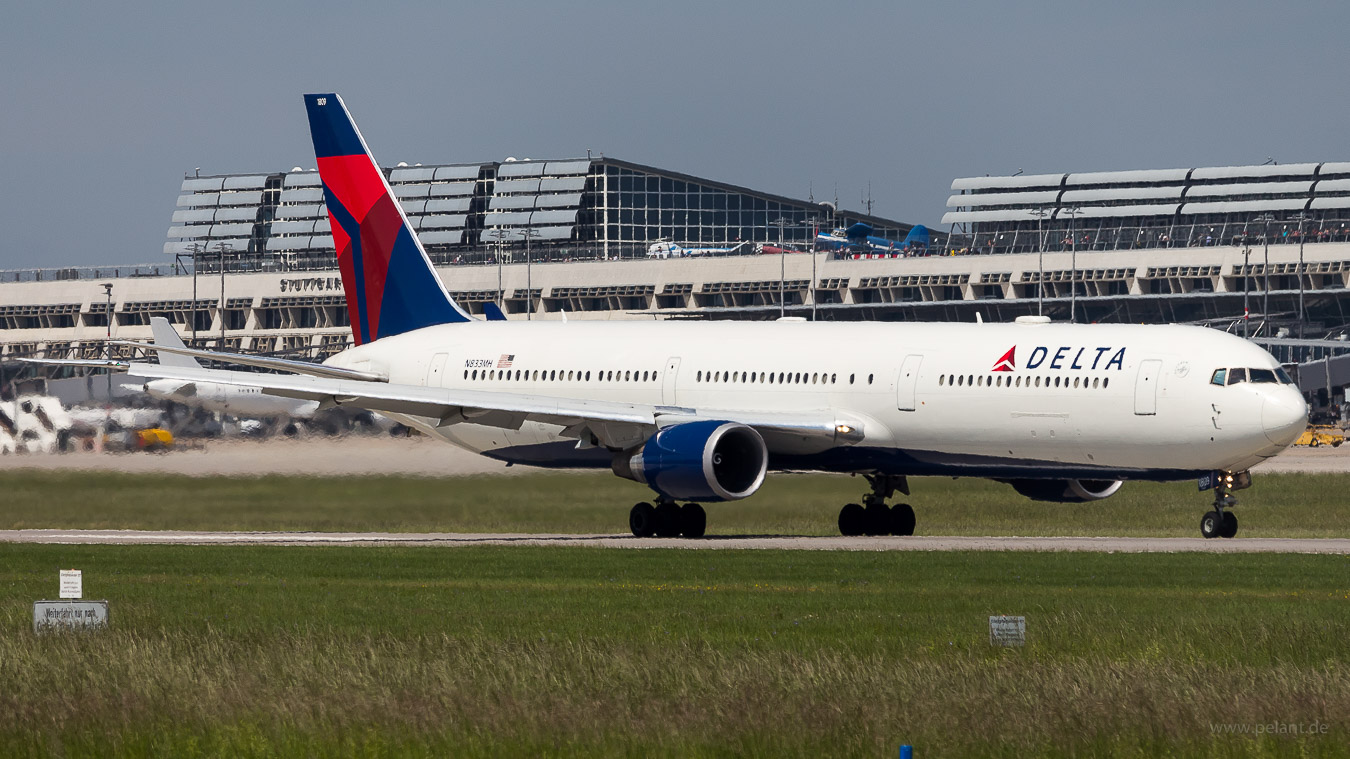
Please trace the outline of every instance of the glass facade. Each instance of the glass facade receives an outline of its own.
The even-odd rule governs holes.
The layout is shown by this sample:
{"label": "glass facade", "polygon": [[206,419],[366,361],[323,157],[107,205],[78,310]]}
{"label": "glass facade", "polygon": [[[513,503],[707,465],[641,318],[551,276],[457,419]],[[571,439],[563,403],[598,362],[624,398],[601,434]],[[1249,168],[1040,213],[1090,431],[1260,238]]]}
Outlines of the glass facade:
{"label": "glass facade", "polygon": [[[610,158],[594,158],[385,168],[390,184],[434,264],[479,264],[521,260],[560,261],[650,257],[655,243],[708,255],[755,254],[765,244],[809,250],[817,235],[861,221],[871,225],[876,236],[902,240],[912,225],[854,212],[836,210],[832,204],[788,198]],[[291,172],[269,175],[197,177],[185,178],[164,252],[192,260],[200,270],[218,267],[224,249],[229,270],[302,270],[334,268],[332,240],[317,173]]]}

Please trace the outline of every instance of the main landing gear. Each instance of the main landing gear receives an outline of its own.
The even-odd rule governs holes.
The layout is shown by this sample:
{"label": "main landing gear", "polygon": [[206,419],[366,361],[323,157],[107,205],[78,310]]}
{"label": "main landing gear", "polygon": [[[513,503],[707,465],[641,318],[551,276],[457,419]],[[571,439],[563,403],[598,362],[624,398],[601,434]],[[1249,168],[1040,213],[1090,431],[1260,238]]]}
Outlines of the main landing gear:
{"label": "main landing gear", "polygon": [[1215,498],[1212,510],[1203,515],[1201,522],[1201,535],[1207,539],[1219,537],[1232,538],[1238,533],[1238,518],[1230,511],[1225,510],[1237,505],[1237,499],[1232,493],[1237,490],[1251,486],[1251,478],[1248,472],[1234,473],[1219,473],[1215,479]]}
{"label": "main landing gear", "polygon": [[863,505],[852,503],[845,505],[840,511],[838,521],[840,532],[846,536],[866,535],[871,536],[889,535],[906,536],[913,535],[916,523],[915,513],[910,505],[902,503],[889,508],[885,503],[897,490],[906,496],[910,493],[904,476],[878,475],[864,475],[871,487],[871,492],[862,497]]}
{"label": "main landing gear", "polygon": [[682,506],[670,500],[658,499],[655,506],[647,502],[641,502],[635,505],[630,513],[630,529],[635,537],[673,537],[700,538],[704,536],[706,528],[706,513],[701,505],[694,503],[687,503]]}

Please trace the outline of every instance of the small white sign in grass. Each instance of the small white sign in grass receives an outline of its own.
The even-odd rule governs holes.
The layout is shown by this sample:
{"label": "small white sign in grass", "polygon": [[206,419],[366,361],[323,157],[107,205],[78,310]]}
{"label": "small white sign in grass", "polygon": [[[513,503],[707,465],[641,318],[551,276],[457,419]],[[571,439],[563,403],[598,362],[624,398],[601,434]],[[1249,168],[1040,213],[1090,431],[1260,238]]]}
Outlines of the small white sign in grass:
{"label": "small white sign in grass", "polygon": [[79,599],[83,597],[82,586],[82,570],[60,570],[59,575],[60,580],[59,585],[61,599]]}
{"label": "small white sign in grass", "polygon": [[87,601],[60,600],[62,601],[38,601],[34,603],[34,633],[55,629],[89,629],[106,627],[108,623],[108,604],[107,600]]}
{"label": "small white sign in grass", "polygon": [[1024,616],[995,615],[989,617],[990,639],[991,645],[1000,646],[1025,646],[1026,620]]}

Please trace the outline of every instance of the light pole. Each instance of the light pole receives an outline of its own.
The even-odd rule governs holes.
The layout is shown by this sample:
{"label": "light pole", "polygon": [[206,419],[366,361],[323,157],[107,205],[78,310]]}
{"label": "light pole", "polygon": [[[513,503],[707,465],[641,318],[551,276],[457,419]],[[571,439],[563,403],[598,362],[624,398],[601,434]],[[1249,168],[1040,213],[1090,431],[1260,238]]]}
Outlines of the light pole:
{"label": "light pole", "polygon": [[1043,231],[1043,218],[1050,213],[1047,209],[1039,208],[1030,211],[1031,214],[1037,217],[1038,227],[1038,265],[1039,271],[1037,288],[1038,296],[1038,316],[1043,316],[1044,265],[1045,239]]}
{"label": "light pole", "polygon": [[1264,255],[1263,278],[1263,323],[1269,327],[1269,243],[1268,231],[1270,222],[1276,220],[1270,213],[1264,213],[1255,219],[1263,222],[1263,241]]}
{"label": "light pole", "polygon": [[[111,329],[113,317],[113,310],[111,293],[113,288],[113,283],[102,283],[102,286],[105,290],[107,323],[105,345],[105,356],[107,360],[112,361],[111,333]],[[107,385],[108,401],[112,400],[111,381],[112,371],[110,367],[107,374]]]}
{"label": "light pole", "polygon": [[1075,206],[1062,209],[1059,213],[1070,216],[1071,252],[1071,279],[1070,283],[1071,295],[1070,323],[1076,323],[1076,217],[1081,211],[1080,207]]}
{"label": "light pole", "polygon": [[1313,218],[1302,210],[1295,218],[1299,223],[1299,263],[1297,272],[1299,287],[1298,310],[1298,339],[1304,339],[1305,306],[1304,299],[1305,286],[1304,281],[1304,252],[1305,222]]}
{"label": "light pole", "polygon": [[192,275],[193,291],[191,318],[192,322],[191,327],[192,340],[194,344],[193,347],[196,347],[197,333],[197,281],[198,255],[204,246],[199,242],[193,242],[187,247],[192,251],[193,271]]}
{"label": "light pole", "polygon": [[[815,250],[814,239],[808,245],[812,259],[812,277],[809,289],[809,296],[811,300],[811,319],[813,322],[817,320],[817,295],[815,289],[818,282],[817,271],[817,257],[818,251]],[[804,227],[808,230],[812,228],[816,221],[814,217],[809,217],[802,222]]]}
{"label": "light pole", "polygon": [[497,241],[497,248],[496,253],[498,280],[497,303],[498,307],[504,311],[503,292],[503,276],[502,264],[504,240],[511,234],[508,230],[497,228],[487,234]]}
{"label": "light pole", "polygon": [[777,226],[779,231],[780,271],[780,318],[785,318],[785,260],[786,252],[783,245],[784,228],[793,222],[789,219],[781,216],[769,222],[770,225]]}
{"label": "light pole", "polygon": [[538,231],[531,228],[525,228],[517,231],[517,234],[521,235],[525,238],[526,246],[527,280],[527,321],[532,320],[533,305],[532,298],[532,260],[530,242],[531,238],[540,235]]}
{"label": "light pole", "polygon": [[226,313],[225,278],[225,254],[233,250],[230,245],[222,241],[215,246],[219,254],[220,276],[220,298],[218,311],[220,320],[220,342],[217,350],[225,351]]}
{"label": "light pole", "polygon": [[1249,263],[1250,251],[1250,243],[1249,238],[1244,229],[1243,240],[1244,247],[1243,250],[1244,259],[1243,272],[1243,336],[1245,340],[1249,335],[1249,299],[1250,277]]}

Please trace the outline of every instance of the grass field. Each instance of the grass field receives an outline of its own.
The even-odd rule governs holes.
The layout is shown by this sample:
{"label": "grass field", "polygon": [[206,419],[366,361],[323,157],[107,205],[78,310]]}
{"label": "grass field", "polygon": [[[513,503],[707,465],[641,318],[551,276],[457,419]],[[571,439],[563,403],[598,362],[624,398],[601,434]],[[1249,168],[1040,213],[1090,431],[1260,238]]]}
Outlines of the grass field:
{"label": "grass field", "polygon": [[[395,477],[312,478],[280,477],[244,478],[114,474],[95,472],[59,473],[16,470],[0,472],[0,528],[127,528],[150,529],[625,533],[631,504],[652,497],[646,487],[606,474],[545,474],[510,477],[411,478]],[[988,481],[914,478],[910,501],[918,515],[917,535],[1197,536],[1199,519],[1211,500],[1191,483],[1128,483],[1111,499],[1085,504],[1036,503],[1019,496],[1008,486]],[[738,503],[708,505],[709,534],[837,535],[837,512],[842,503],[858,500],[867,487],[860,477],[805,475],[771,477],[759,494]],[[1259,476],[1254,487],[1238,494],[1242,537],[1346,537],[1350,532],[1350,474],[1273,474]]]}
{"label": "grass field", "polygon": [[[900,742],[914,743],[918,756],[1350,756],[1350,558],[1325,556],[948,553],[618,551],[581,548],[329,548],[4,545],[0,576],[0,755],[218,756],[779,755],[894,756]],[[83,568],[87,597],[110,599],[113,628],[104,633],[32,635],[31,601],[55,595],[57,567]],[[987,616],[1001,612],[1028,616],[1028,646],[995,650],[987,641]]]}

